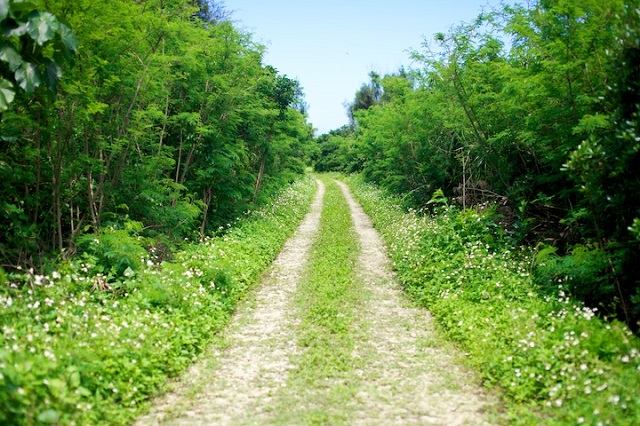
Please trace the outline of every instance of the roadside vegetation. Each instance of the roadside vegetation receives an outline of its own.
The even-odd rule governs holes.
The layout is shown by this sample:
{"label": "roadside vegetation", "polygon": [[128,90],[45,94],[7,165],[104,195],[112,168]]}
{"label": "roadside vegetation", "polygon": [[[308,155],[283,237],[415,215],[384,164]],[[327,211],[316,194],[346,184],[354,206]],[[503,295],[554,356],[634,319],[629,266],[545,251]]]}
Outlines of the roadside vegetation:
{"label": "roadside vegetation", "polygon": [[[308,210],[315,188],[313,179],[305,178],[280,193],[271,204],[245,215],[219,236],[186,246],[172,261],[157,262],[152,254],[145,251],[145,239],[132,230],[126,235],[118,231],[118,245],[114,244],[109,233],[95,236],[92,243],[96,248],[84,257],[65,262],[56,270],[46,276],[30,274],[12,275],[9,283],[0,287],[0,329],[0,423],[18,425],[45,424],[129,424],[149,398],[161,391],[168,377],[175,377],[187,368],[210,344],[214,334],[226,323],[238,300],[260,277]],[[121,279],[107,282],[103,269],[124,267]]]}
{"label": "roadside vegetation", "polygon": [[598,317],[597,312],[569,296],[565,277],[558,278],[552,286],[538,284],[535,275],[535,253],[529,248],[512,245],[508,236],[495,224],[491,211],[464,210],[448,205],[444,196],[433,200],[438,207],[432,211],[404,211],[400,197],[385,195],[383,191],[363,182],[361,178],[354,177],[347,179],[356,197],[384,237],[397,274],[407,292],[434,315],[443,333],[468,353],[467,362],[481,374],[485,386],[499,389],[504,395],[510,424],[589,424],[634,425],[640,423],[640,399],[637,390],[640,385],[640,342],[627,326],[615,320],[609,322]]}
{"label": "roadside vegetation", "polygon": [[350,106],[351,124],[319,137],[315,168],[319,171],[361,172],[366,180],[403,197],[403,205],[422,209],[439,190],[451,203],[463,208],[489,204],[496,206],[496,217],[517,245],[526,244],[536,248],[546,264],[535,272],[550,285],[568,275],[564,290],[585,303],[603,317],[621,319],[636,332],[640,326],[640,173],[640,119],[640,8],[637,0],[538,0],[484,11],[475,21],[457,25],[445,33],[436,34],[414,51],[415,68],[384,76],[372,72],[370,80],[357,91]]}

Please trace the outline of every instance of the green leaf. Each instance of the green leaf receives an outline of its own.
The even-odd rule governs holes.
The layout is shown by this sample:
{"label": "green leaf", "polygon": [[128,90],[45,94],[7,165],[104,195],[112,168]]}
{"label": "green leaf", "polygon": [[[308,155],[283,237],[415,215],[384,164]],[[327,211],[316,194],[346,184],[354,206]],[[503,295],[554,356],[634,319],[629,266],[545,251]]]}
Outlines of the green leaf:
{"label": "green leaf", "polygon": [[58,423],[59,419],[60,419],[60,415],[56,410],[52,409],[47,409],[39,414],[37,418],[38,422],[49,424],[53,424]]}
{"label": "green leaf", "polygon": [[536,254],[535,259],[536,264],[539,264],[543,262],[549,258],[555,255],[557,251],[557,247],[549,246],[547,246],[543,248]]}
{"label": "green leaf", "polygon": [[64,394],[66,391],[66,384],[63,380],[59,379],[49,379],[48,382],[48,387],[52,395],[57,398],[61,398]]}
{"label": "green leaf", "polygon": [[[87,109],[87,114],[100,114],[104,112],[109,106],[108,104],[100,102],[92,102],[88,104]],[[118,206],[117,207],[117,208],[121,208],[128,211],[129,209],[127,205],[126,204],[122,204]]]}
{"label": "green leaf", "polygon": [[59,28],[59,24],[57,19],[52,13],[35,11],[29,14],[28,32],[32,39],[36,41],[38,45],[42,45],[55,37],[55,35]]}
{"label": "green leaf", "polygon": [[89,390],[81,386],[76,390],[79,395],[86,397],[91,396],[92,394]]}
{"label": "green leaf", "polygon": [[2,42],[0,45],[0,59],[8,64],[11,72],[15,72],[24,62],[21,56],[17,50],[10,43]]}
{"label": "green leaf", "polygon": [[124,276],[129,278],[135,276],[135,272],[131,267],[127,267],[123,274]]}
{"label": "green leaf", "polygon": [[62,71],[60,67],[56,63],[52,61],[47,61],[45,77],[46,84],[50,91],[55,93],[57,86],[58,79],[62,77]]}
{"label": "green leaf", "polygon": [[16,1],[14,0],[11,4],[10,11],[12,16],[14,16],[21,13],[31,11],[37,8],[35,4],[33,2],[29,1]]}
{"label": "green leaf", "polygon": [[15,96],[15,92],[12,85],[9,81],[0,78],[0,112],[6,110],[9,106],[13,100]]}
{"label": "green leaf", "polygon": [[35,89],[39,86],[41,82],[41,78],[40,73],[37,66],[32,63],[28,62],[24,62],[22,66],[15,72],[15,77],[16,81],[20,87],[24,90],[29,93],[33,93]]}
{"label": "green leaf", "polygon": [[21,24],[14,28],[4,30],[4,35],[8,37],[15,36],[21,37],[22,36],[28,32],[28,23],[21,23]]}
{"label": "green leaf", "polygon": [[425,204],[442,204],[447,205],[448,201],[443,192],[442,189],[439,189],[434,192],[432,198]]}
{"label": "green leaf", "polygon": [[60,36],[62,41],[65,46],[69,51],[73,52],[77,51],[78,47],[78,42],[70,27],[64,24],[60,23],[59,26]]}
{"label": "green leaf", "polygon": [[9,11],[9,0],[0,0],[0,20],[4,20],[7,16]]}
{"label": "green leaf", "polygon": [[74,371],[70,374],[69,379],[69,383],[72,388],[76,388],[79,387],[81,379],[80,374],[78,371]]}

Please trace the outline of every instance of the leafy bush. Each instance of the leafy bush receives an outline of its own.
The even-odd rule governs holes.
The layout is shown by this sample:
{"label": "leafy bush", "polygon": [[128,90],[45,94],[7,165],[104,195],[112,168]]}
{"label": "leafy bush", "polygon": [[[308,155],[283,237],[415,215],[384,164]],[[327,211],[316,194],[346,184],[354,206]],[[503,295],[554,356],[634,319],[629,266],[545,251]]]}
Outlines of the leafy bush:
{"label": "leafy bush", "polygon": [[[142,242],[123,230],[108,231],[95,237],[99,242],[86,242],[90,254],[80,261],[70,263],[46,276],[38,276],[28,273],[21,276],[11,275],[9,284],[0,287],[0,326],[3,332],[0,338],[0,424],[129,424],[151,397],[161,391],[167,378],[178,375],[202,353],[218,330],[225,324],[237,301],[259,278],[308,209],[315,188],[311,178],[298,182],[275,197],[273,203],[242,218],[222,236],[206,239],[203,243],[190,245],[171,262],[156,264],[150,261],[141,262]],[[101,291],[94,285],[106,269],[122,273],[117,289]],[[122,270],[125,264],[137,272],[128,278]],[[16,285],[18,279],[31,285]]]}
{"label": "leafy bush", "polygon": [[124,229],[104,228],[96,234],[85,234],[78,238],[78,250],[86,255],[92,256],[95,260],[94,272],[104,274],[111,280],[133,276],[135,272],[142,269],[144,258],[148,257],[148,253],[143,246],[145,242],[138,234],[142,229],[142,223],[131,221],[125,222]]}
{"label": "leafy bush", "polygon": [[578,245],[572,249],[571,254],[564,256],[559,256],[550,248],[543,249],[537,254],[535,259],[536,263],[535,274],[536,281],[544,292],[555,296],[558,291],[558,284],[560,284],[563,290],[575,298],[584,301],[587,306],[597,307],[614,313],[616,308],[606,303],[615,297],[616,289],[608,275],[612,266],[609,262],[610,256],[603,248]]}
{"label": "leafy bush", "polygon": [[[640,423],[640,399],[637,390],[640,385],[640,342],[623,323],[615,321],[607,324],[598,318],[595,311],[569,297],[566,282],[558,282],[554,292],[547,288],[541,292],[532,275],[533,251],[527,248],[509,247],[494,229],[475,225],[487,220],[486,213],[448,209],[434,216],[402,211],[398,199],[386,197],[381,191],[352,177],[349,181],[356,196],[385,238],[394,267],[408,293],[431,311],[445,334],[460,345],[468,355],[468,363],[479,371],[486,386],[502,388],[508,404],[509,424],[601,424],[634,425]],[[599,267],[599,255],[592,250],[576,251],[585,269]]]}

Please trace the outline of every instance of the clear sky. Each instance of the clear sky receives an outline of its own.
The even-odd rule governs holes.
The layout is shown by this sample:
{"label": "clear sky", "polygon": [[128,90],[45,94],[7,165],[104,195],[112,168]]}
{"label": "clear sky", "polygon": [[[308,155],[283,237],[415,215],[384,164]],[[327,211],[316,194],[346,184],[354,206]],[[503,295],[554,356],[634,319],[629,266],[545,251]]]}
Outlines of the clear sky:
{"label": "clear sky", "polygon": [[432,39],[433,34],[447,31],[452,25],[473,20],[481,11],[499,5],[501,0],[232,0],[224,0],[225,8],[232,12],[231,19],[241,30],[254,34],[252,39],[268,47],[264,63],[274,66],[280,73],[299,80],[304,90],[310,120],[320,135],[348,123],[344,104],[351,101],[361,85],[369,80],[369,71],[375,71],[382,75],[395,72],[402,66],[411,67],[409,51],[419,49],[425,38]]}

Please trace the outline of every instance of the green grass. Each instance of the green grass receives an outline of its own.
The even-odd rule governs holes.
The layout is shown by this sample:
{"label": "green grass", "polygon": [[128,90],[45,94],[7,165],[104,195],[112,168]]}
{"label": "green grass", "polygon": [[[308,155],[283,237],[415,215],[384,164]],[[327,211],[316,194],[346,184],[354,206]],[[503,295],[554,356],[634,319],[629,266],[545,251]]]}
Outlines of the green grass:
{"label": "green grass", "polygon": [[349,178],[348,182],[354,194],[385,239],[394,267],[403,285],[412,298],[431,311],[444,334],[469,354],[466,361],[481,374],[485,386],[499,389],[504,396],[507,423],[529,425],[537,424],[558,425],[588,424],[640,425],[640,342],[625,325],[617,322],[605,323],[593,311],[568,297],[563,282],[557,283],[557,292],[553,297],[541,292],[532,279],[532,250],[510,246],[488,214],[444,208],[437,215],[403,212],[398,199],[387,196],[356,178]]}
{"label": "green grass", "polygon": [[287,395],[280,403],[279,416],[276,423],[314,424],[348,424],[347,410],[342,409],[354,398],[359,383],[353,372],[360,363],[353,355],[360,328],[354,313],[364,296],[361,284],[354,276],[359,249],[358,239],[353,226],[348,206],[338,186],[327,179],[324,205],[319,235],[311,250],[304,278],[298,286],[296,304],[301,319],[298,330],[298,343],[301,353],[294,360],[295,368],[289,376]]}
{"label": "green grass", "polygon": [[[149,259],[135,259],[139,264],[124,273],[129,278],[110,283],[112,290],[105,291],[92,288],[104,277],[94,274],[96,259],[90,256],[78,257],[47,277],[26,274],[22,277],[11,276],[13,283],[0,287],[0,326],[3,332],[0,338],[0,423],[5,425],[66,424],[128,424],[140,413],[151,397],[162,391],[168,378],[179,375],[210,345],[215,335],[226,323],[237,302],[259,279],[308,210],[315,191],[314,179],[307,178],[284,191],[269,205],[242,218],[231,226],[225,234],[188,247],[171,262],[156,264]],[[123,247],[137,246],[131,236],[110,235],[108,256],[120,256],[118,246],[121,239]]]}

